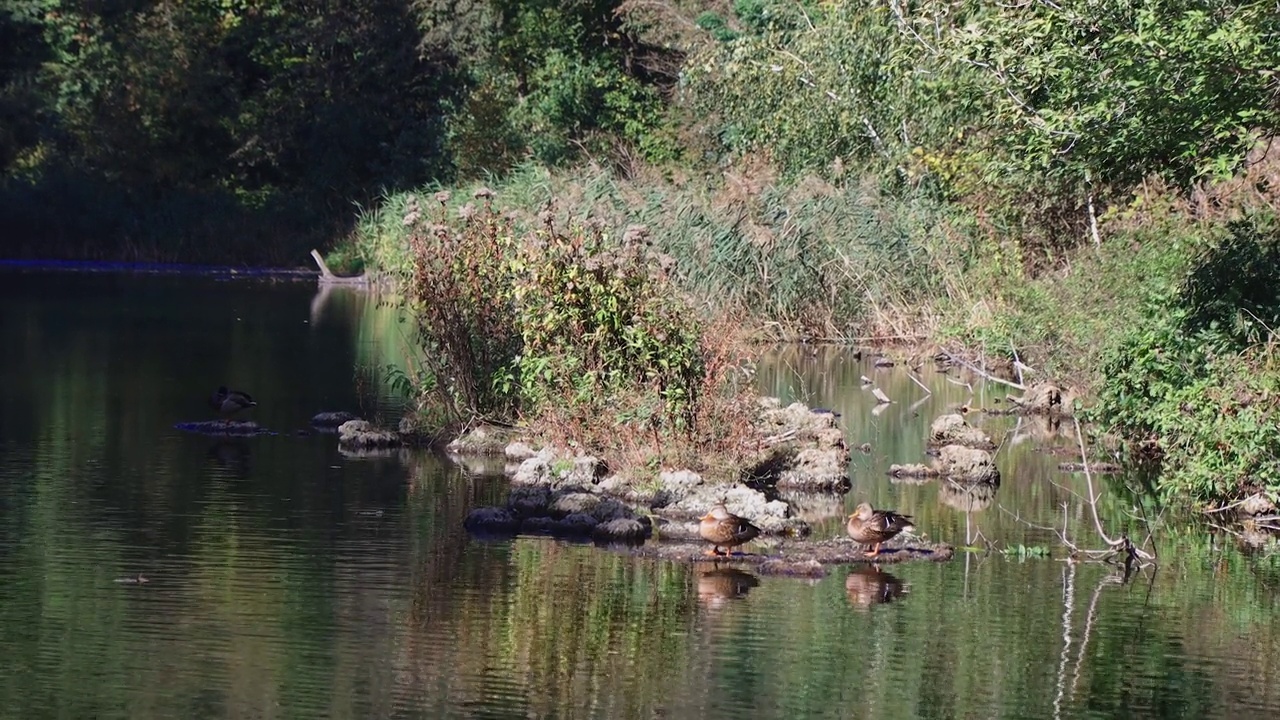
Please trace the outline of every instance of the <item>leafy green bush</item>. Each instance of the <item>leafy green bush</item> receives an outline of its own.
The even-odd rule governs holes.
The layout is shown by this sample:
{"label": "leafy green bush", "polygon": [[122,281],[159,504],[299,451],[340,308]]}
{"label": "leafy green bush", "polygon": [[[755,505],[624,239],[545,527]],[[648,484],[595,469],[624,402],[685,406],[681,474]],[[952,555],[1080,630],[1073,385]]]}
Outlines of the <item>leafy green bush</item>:
{"label": "leafy green bush", "polygon": [[1204,253],[1178,289],[1150,302],[1145,318],[1103,356],[1104,379],[1093,415],[1122,436],[1136,458],[1159,461],[1163,469],[1157,485],[1169,494],[1187,494],[1202,498],[1229,498],[1261,489],[1280,491],[1280,435],[1275,430],[1280,401],[1280,359],[1276,355],[1274,327],[1280,314],[1280,237],[1267,217],[1231,224],[1229,237]]}
{"label": "leafy green bush", "polygon": [[707,367],[700,351],[700,323],[686,301],[678,293],[666,274],[675,262],[652,250],[643,229],[633,227],[619,243],[611,241],[600,223],[580,223],[558,230],[549,211],[544,226],[519,248],[513,268],[515,280],[514,295],[520,312],[524,349],[519,365],[523,397],[536,403],[559,402],[570,396],[578,404],[591,404],[598,398],[610,402],[637,389],[654,401],[646,415],[656,425],[668,430],[687,431],[694,425],[692,414]]}
{"label": "leafy green bush", "polygon": [[437,209],[424,211],[416,199],[405,203],[402,224],[409,229],[413,269],[406,290],[418,327],[437,403],[454,423],[466,423],[476,416],[511,422],[518,416],[556,440],[578,442],[599,453],[642,450],[649,458],[702,450],[734,446],[750,424],[751,402],[741,402],[737,371],[741,361],[733,324],[710,325],[670,279],[674,261],[653,249],[643,228],[633,228],[616,240],[599,221],[556,223],[554,210],[544,210],[535,229],[519,231],[513,215],[493,207],[490,190],[476,193],[485,200],[450,213],[448,193],[436,193]]}

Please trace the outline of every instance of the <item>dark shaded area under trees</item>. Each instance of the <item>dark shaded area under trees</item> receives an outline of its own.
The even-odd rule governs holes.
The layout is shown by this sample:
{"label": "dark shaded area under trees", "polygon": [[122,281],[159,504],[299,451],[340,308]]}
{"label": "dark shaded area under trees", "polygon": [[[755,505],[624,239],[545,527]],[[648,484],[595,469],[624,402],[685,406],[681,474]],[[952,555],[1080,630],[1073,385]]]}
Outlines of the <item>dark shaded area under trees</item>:
{"label": "dark shaded area under trees", "polygon": [[309,248],[330,245],[347,234],[359,211],[388,193],[502,169],[530,154],[554,162],[589,146],[595,134],[627,135],[629,122],[658,123],[661,105],[652,63],[632,62],[648,55],[607,2],[471,2],[376,0],[232,2],[5,0],[0,9],[0,225],[6,228],[0,255],[10,257],[96,258],[301,265]]}

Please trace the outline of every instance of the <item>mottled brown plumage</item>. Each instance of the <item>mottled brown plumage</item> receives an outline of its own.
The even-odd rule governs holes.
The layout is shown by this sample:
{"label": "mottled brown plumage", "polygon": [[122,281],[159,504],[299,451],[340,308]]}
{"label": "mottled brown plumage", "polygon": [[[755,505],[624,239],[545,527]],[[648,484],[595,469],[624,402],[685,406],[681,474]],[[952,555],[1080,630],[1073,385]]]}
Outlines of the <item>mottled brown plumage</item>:
{"label": "mottled brown plumage", "polygon": [[758,536],[760,529],[745,519],[730,513],[722,503],[715,506],[705,515],[700,518],[699,534],[705,540],[713,544],[713,549],[706,554],[725,555],[719,548],[730,548],[746,543]]}
{"label": "mottled brown plumage", "polygon": [[225,416],[229,416],[248,408],[255,407],[257,404],[249,394],[241,391],[231,390],[224,386],[220,386],[216,392],[209,398],[209,405],[216,411]]}
{"label": "mottled brown plumage", "polygon": [[864,545],[874,545],[872,551],[865,553],[869,557],[878,555],[882,543],[891,539],[905,530],[913,530],[912,517],[885,510],[874,510],[869,503],[861,503],[849,517],[847,525],[847,532],[852,539]]}

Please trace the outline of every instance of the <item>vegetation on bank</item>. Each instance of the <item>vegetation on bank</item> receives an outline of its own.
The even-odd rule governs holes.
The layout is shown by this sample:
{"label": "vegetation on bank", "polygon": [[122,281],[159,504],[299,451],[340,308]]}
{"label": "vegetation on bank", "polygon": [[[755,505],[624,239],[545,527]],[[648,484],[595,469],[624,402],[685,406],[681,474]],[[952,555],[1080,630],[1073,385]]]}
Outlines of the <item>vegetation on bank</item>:
{"label": "vegetation on bank", "polygon": [[[658,249],[672,257],[676,282],[710,309],[741,308],[779,337],[881,342],[936,341],[973,349],[999,361],[1017,354],[1042,376],[1062,379],[1090,390],[1089,418],[1120,439],[1134,460],[1161,463],[1158,491],[1216,501],[1255,491],[1280,492],[1271,329],[1280,304],[1268,291],[1267,262],[1280,238],[1275,229],[1277,155],[1269,145],[1278,123],[1279,20],[1262,2],[1075,2],[996,7],[975,3],[800,3],[764,1],[707,10],[694,18],[704,34],[687,39],[681,85],[667,113],[681,122],[682,162],[647,162],[607,155],[556,170],[529,161],[487,181],[514,225],[526,233],[537,226],[536,209],[552,201],[607,228],[615,243],[629,224],[644,224]],[[392,195],[357,228],[357,245],[367,260],[386,269],[404,268],[404,195]]]}
{"label": "vegetation on bank", "polygon": [[[695,377],[706,378],[708,318],[736,310],[776,336],[885,342],[943,341],[1002,359],[1017,354],[1043,375],[1091,389],[1091,416],[1138,458],[1162,462],[1159,490],[1213,500],[1280,487],[1271,346],[1278,306],[1267,266],[1277,242],[1278,154],[1270,145],[1280,123],[1280,16],[1263,0],[1091,0],[995,5],[967,0],[819,2],[815,0],[678,0],[661,4],[611,0],[336,3],[322,10],[290,0],[262,4],[157,2],[138,9],[49,2],[9,3],[0,16],[0,105],[9,119],[0,138],[0,214],[19,253],[303,262],[303,250],[353,229],[343,265],[401,273],[432,351],[441,413],[512,417],[575,406],[561,426],[581,433],[620,396],[626,413],[676,433]],[[621,282],[648,313],[586,318],[597,299],[579,293],[574,268],[602,286]],[[629,226],[645,225],[651,246],[619,265],[579,266],[627,252]],[[646,273],[685,293],[677,305],[656,303]],[[531,248],[565,266],[555,273],[533,273]],[[588,319],[602,339],[590,347],[574,342]],[[649,268],[648,251],[672,258],[669,267]],[[482,181],[497,198],[464,199]],[[554,198],[557,220],[549,225],[538,212]],[[459,190],[443,204],[428,199],[445,187]]]}

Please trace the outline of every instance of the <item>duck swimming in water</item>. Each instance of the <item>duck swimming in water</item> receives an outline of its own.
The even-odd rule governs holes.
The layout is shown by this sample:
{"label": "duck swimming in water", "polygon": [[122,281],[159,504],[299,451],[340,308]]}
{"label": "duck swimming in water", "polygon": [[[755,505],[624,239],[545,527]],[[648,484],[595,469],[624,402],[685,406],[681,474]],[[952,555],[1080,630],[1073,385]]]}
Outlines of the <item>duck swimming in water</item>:
{"label": "duck swimming in water", "polygon": [[699,534],[705,540],[712,543],[714,547],[705,554],[720,556],[727,555],[720,548],[731,548],[750,541],[759,535],[760,529],[745,519],[730,513],[723,504],[718,504],[700,519]]}
{"label": "duck swimming in water", "polygon": [[849,516],[846,531],[852,539],[861,544],[874,546],[872,550],[866,553],[867,558],[879,555],[881,544],[891,539],[905,530],[913,530],[912,517],[887,510],[874,510],[870,504],[864,502],[857,506],[854,513]]}

